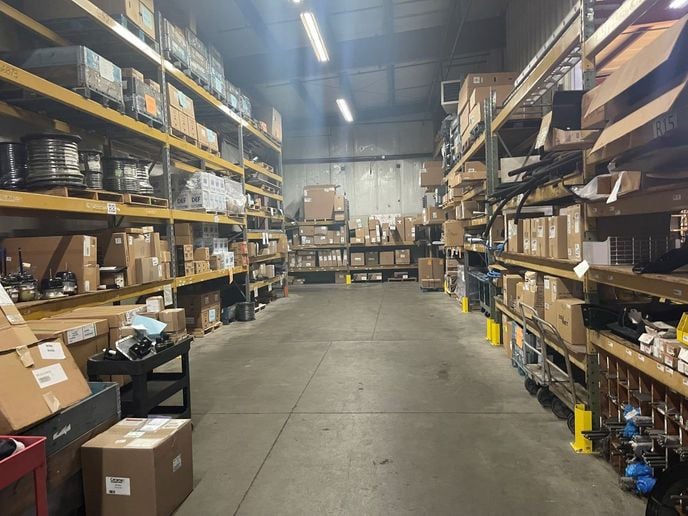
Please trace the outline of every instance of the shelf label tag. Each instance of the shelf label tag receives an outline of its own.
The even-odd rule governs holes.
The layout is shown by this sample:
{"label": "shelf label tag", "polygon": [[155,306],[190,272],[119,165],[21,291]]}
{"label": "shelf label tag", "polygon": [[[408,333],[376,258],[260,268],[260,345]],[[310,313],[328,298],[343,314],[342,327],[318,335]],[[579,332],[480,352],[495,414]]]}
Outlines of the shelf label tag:
{"label": "shelf label tag", "polygon": [[169,306],[173,304],[172,286],[169,284],[163,287],[163,294],[164,302],[165,306]]}
{"label": "shelf label tag", "polygon": [[253,292],[256,297],[258,296],[258,288],[255,288]]}
{"label": "shelf label tag", "polygon": [[107,205],[107,214],[110,215],[116,215],[117,213],[117,207],[116,203],[110,202],[108,202]]}
{"label": "shelf label tag", "polygon": [[219,223],[220,219],[219,215],[214,215],[213,220],[214,221],[212,222]]}
{"label": "shelf label tag", "polygon": [[590,268],[590,266],[586,259],[582,261],[573,269],[576,274],[579,278],[583,278],[587,272]]}

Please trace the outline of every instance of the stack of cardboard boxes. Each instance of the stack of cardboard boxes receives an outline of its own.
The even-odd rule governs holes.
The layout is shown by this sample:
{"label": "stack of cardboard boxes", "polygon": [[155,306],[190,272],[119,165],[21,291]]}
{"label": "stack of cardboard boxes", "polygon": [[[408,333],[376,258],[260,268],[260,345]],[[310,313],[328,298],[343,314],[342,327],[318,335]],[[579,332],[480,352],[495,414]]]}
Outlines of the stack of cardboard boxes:
{"label": "stack of cardboard boxes", "polygon": [[206,172],[199,171],[194,174],[178,187],[175,184],[175,199],[174,204],[175,208],[185,210],[194,210],[224,214],[228,212],[228,206],[235,194],[229,191],[229,184],[225,178]]}
{"label": "stack of cardboard boxes", "polygon": [[318,265],[320,267],[339,267],[348,266],[348,250],[338,250],[321,250],[317,251]]}
{"label": "stack of cardboard boxes", "polygon": [[507,251],[511,253],[521,253],[533,256],[579,261],[583,259],[582,209],[580,205],[574,205],[560,210],[560,215],[547,217],[539,217],[524,219],[517,221],[507,220]]}
{"label": "stack of cardboard boxes", "polygon": [[445,211],[440,208],[436,207],[428,207],[423,209],[422,216],[423,225],[443,224],[447,217]]}
{"label": "stack of cardboard boxes", "polygon": [[337,205],[339,216],[339,220],[343,220],[341,214],[344,210],[345,202],[343,197],[336,194],[336,185],[310,185],[305,187],[303,191],[304,215],[303,219],[307,221],[328,220],[335,220],[335,205]]}
{"label": "stack of cardboard boxes", "polygon": [[169,116],[169,121],[170,127],[175,135],[184,137],[196,143],[198,139],[197,124],[195,117],[195,113],[193,100],[172,84],[168,82]]}
{"label": "stack of cardboard boxes", "polygon": [[442,161],[425,161],[420,171],[419,180],[420,186],[424,188],[434,188],[442,185],[444,174],[443,164]]}
{"label": "stack of cardboard boxes", "polygon": [[491,90],[495,92],[497,99],[497,106],[501,106],[504,102],[513,88],[516,78],[516,74],[507,72],[501,73],[480,73],[468,74],[465,78],[459,93],[458,111],[461,135],[461,142],[464,147],[470,143],[476,129],[484,121],[483,102],[490,94]]}
{"label": "stack of cardboard boxes", "polygon": [[346,233],[341,227],[336,229],[329,229],[328,226],[319,226],[303,225],[299,227],[298,233],[293,235],[292,242],[293,246],[311,246],[342,245],[347,243]]}
{"label": "stack of cardboard boxes", "polygon": [[218,154],[220,153],[218,136],[216,132],[206,127],[199,123],[196,123],[197,141],[197,146],[202,149],[212,153],[213,154]]}
{"label": "stack of cardboard boxes", "polygon": [[415,217],[395,217],[393,222],[381,222],[377,217],[369,217],[368,219],[362,218],[351,219],[348,224],[350,235],[349,240],[351,244],[372,245],[395,243],[407,243],[411,244],[415,242]]}
{"label": "stack of cardboard boxes", "polygon": [[219,238],[219,225],[212,223],[175,223],[175,233],[177,268],[177,276],[185,276],[207,272],[211,270],[232,269],[235,265],[235,253],[229,250],[229,242],[227,238]]}
{"label": "stack of cardboard boxes", "polygon": [[438,258],[421,258],[418,260],[419,272],[419,277],[420,287],[423,289],[439,289],[443,288],[445,271],[444,270],[444,259]]}
{"label": "stack of cardboard boxes", "polygon": [[199,330],[203,331],[220,322],[221,300],[219,291],[205,291],[200,287],[196,289],[190,288],[180,291],[178,298],[178,305],[185,309],[186,327],[190,330]]}

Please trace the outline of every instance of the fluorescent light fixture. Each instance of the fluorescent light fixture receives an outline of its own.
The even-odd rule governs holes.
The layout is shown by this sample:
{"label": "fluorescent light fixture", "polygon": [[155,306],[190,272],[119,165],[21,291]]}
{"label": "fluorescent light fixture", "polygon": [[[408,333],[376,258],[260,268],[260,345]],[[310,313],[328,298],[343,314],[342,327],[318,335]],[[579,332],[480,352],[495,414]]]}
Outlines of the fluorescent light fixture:
{"label": "fluorescent light fixture", "polygon": [[293,0],[291,1],[295,4],[300,4],[302,0]]}
{"label": "fluorescent light fixture", "polygon": [[673,0],[669,5],[670,10],[671,9],[679,9],[684,7],[688,5],[688,0]]}
{"label": "fluorescent light fixture", "polygon": [[325,45],[325,43],[320,32],[317,21],[314,14],[311,11],[301,12],[300,16],[305,29],[314,51],[319,62],[329,62],[329,55]]}
{"label": "fluorescent light fixture", "polygon": [[346,100],[342,98],[336,100],[337,104],[344,120],[349,123],[353,122],[354,118],[350,108]]}

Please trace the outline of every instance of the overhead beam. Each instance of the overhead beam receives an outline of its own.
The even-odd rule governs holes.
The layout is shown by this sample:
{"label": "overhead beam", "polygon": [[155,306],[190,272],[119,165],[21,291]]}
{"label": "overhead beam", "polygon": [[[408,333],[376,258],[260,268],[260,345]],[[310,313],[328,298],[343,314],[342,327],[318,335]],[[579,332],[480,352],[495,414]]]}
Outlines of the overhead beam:
{"label": "overhead beam", "polygon": [[[396,104],[396,94],[395,67],[393,63],[393,56],[390,50],[388,57],[386,68],[388,95],[388,105],[392,106]],[[394,32],[394,9],[393,0],[384,0],[384,9],[385,31],[386,37],[391,37]]]}
{"label": "overhead beam", "polygon": [[[390,37],[383,35],[337,43],[337,56],[342,56],[316,67],[312,66],[312,51],[311,47],[286,50],[281,50],[276,54],[268,53],[239,57],[225,61],[227,69],[241,70],[242,82],[249,84],[264,84],[300,78],[309,78],[330,75],[338,75],[340,71],[380,66],[386,64],[394,65],[430,59],[447,54],[437,36],[438,27],[434,27],[399,33],[395,33]],[[471,53],[505,46],[504,18],[498,17],[474,21],[466,25],[457,44],[463,53]]]}

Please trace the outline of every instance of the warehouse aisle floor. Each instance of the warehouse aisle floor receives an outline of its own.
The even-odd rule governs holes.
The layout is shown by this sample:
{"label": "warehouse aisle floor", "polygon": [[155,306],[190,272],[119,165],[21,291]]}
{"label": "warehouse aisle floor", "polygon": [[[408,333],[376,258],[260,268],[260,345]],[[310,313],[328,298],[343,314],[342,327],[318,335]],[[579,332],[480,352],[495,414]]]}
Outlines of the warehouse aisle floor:
{"label": "warehouse aisle floor", "polygon": [[522,380],[508,362],[503,349],[490,347],[484,340],[484,318],[478,314],[462,315],[444,293],[421,293],[416,283],[342,286],[309,286],[291,290],[290,297],[270,305],[255,322],[235,324],[193,344],[192,360],[195,489],[178,513],[182,515],[246,515],[473,514],[590,515],[643,514],[643,502],[619,490],[614,472],[600,459],[572,454],[567,426],[525,392]]}

